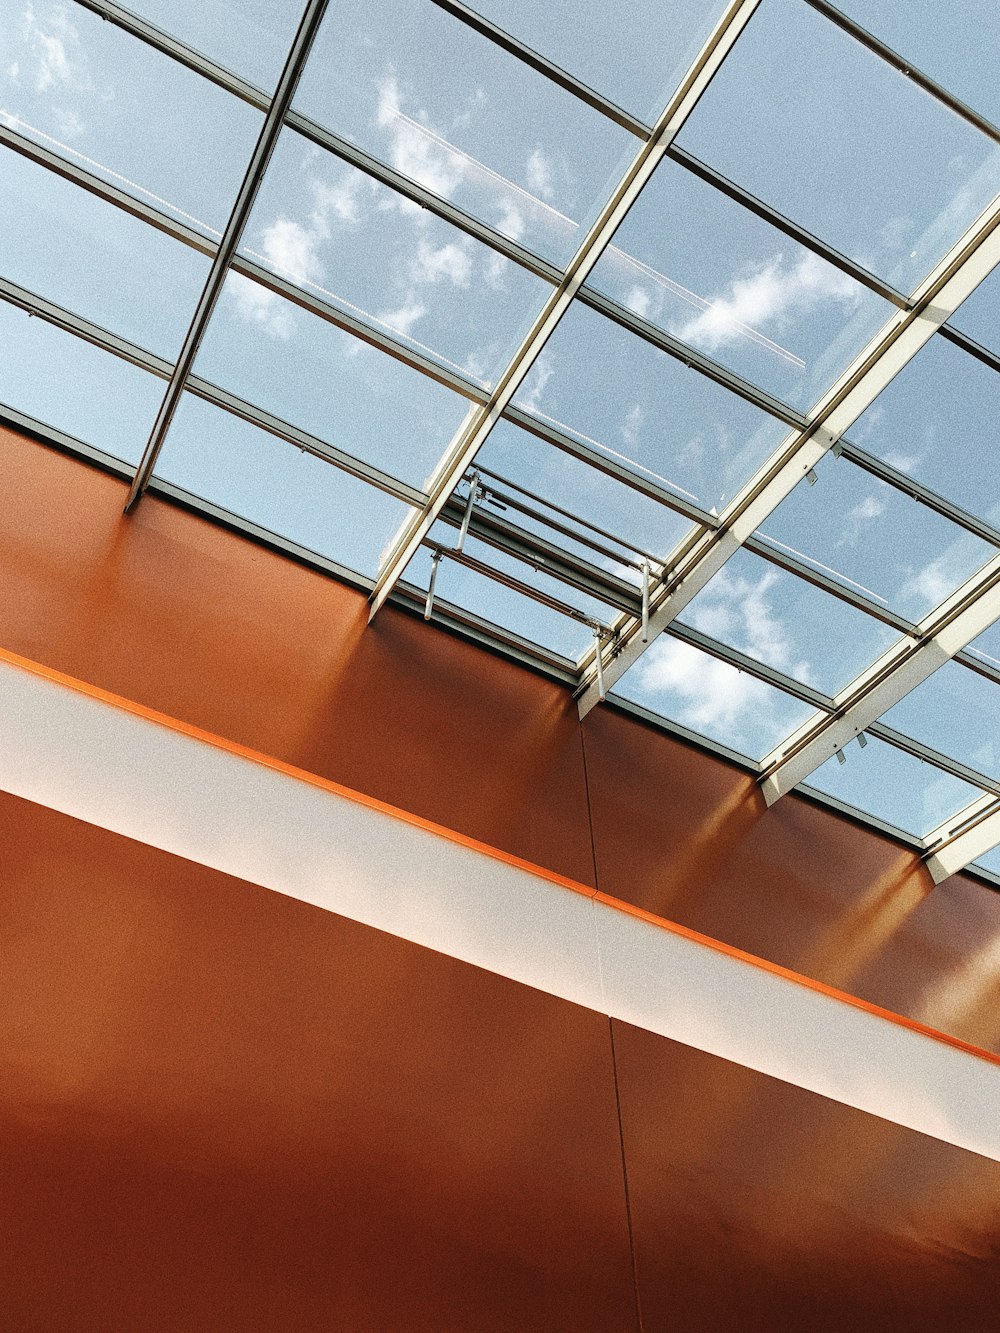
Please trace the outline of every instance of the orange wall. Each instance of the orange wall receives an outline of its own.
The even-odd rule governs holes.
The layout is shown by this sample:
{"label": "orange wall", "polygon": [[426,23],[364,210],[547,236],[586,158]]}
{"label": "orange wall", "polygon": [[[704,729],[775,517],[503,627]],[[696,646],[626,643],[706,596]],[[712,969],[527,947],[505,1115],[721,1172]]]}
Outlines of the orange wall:
{"label": "orange wall", "polygon": [[605,1018],[492,974],[1,793],[4,870],[0,917],[4,956],[0,988],[0,1329],[61,1332],[176,1330],[386,1333],[637,1332],[636,1291],[646,1332],[801,1331],[994,1329],[1000,1165],[626,1025]]}
{"label": "orange wall", "polygon": [[366,601],[358,592],[153,497],[123,519],[124,484],[83,463],[0,428],[0,462],[7,492],[0,513],[0,646],[345,784],[587,884],[617,896],[990,1049],[1000,1049],[1000,895],[961,875],[936,888],[914,855],[890,840],[793,794],[768,811],[753,780],[736,767],[604,706],[580,726],[566,689],[389,607],[366,629]]}

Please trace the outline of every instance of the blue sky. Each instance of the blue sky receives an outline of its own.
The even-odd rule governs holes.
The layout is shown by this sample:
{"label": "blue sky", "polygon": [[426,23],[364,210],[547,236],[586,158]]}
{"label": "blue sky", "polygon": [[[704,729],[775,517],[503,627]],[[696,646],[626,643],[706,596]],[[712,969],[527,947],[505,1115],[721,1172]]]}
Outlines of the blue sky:
{"label": "blue sky", "polygon": [[[1000,148],[798,0],[765,0],[679,136],[682,147],[904,293],[912,291],[1000,189]],[[637,148],[637,139],[423,0],[332,3],[296,96],[297,109],[549,261],[564,265]],[[798,411],[806,413],[893,314],[883,298],[668,159],[663,162],[590,277],[594,289]],[[551,289],[542,280],[286,128],[242,241],[246,256],[486,390],[494,384]],[[68,0],[1,0],[0,122],[212,238],[222,232],[262,115]],[[789,436],[788,426],[579,303],[562,321],[516,398],[519,408],[709,515],[723,510]],[[196,364],[197,374],[419,489],[467,417],[469,400],[239,275],[230,275]],[[169,359],[177,354],[209,260],[7,149],[0,149],[0,275]],[[827,458],[763,524],[761,538],[885,609],[919,621],[988,559],[993,547],[844,459]],[[370,577],[407,510],[404,504],[195,399],[185,398],[162,455],[159,474]],[[936,336],[847,433],[853,442],[991,524],[1000,521],[996,452],[989,444],[999,405],[997,373]],[[895,640],[896,630],[748,552],[739,552],[687,609],[682,622],[823,693],[838,693]],[[575,21],[527,0],[482,0],[482,12],[635,115],[652,120],[723,7],[716,3],[581,5]],[[0,399],[133,463],[140,455],[163,389],[154,377],[0,302]],[[622,680],[621,694],[757,759],[809,715],[810,707],[676,639],[662,638]],[[691,534],[691,521],[506,422],[485,445],[481,462],[663,559]],[[851,1],[844,8],[986,116],[999,116],[1000,58],[993,5]],[[135,10],[266,89],[274,86],[301,6],[250,0],[233,23],[229,5],[137,0]],[[957,665],[904,703],[892,725],[993,773],[995,740],[967,721],[991,707],[997,687]],[[444,566],[438,594],[572,659],[590,646],[589,628],[455,565]],[[903,828],[922,823],[965,791],[927,781],[917,761],[877,746],[815,780],[873,810],[890,772]],[[958,312],[954,324],[996,349],[997,275]],[[509,571],[607,623],[615,612],[513,561]],[[421,552],[407,578],[426,582],[430,557]],[[469,550],[500,568],[497,551]]]}

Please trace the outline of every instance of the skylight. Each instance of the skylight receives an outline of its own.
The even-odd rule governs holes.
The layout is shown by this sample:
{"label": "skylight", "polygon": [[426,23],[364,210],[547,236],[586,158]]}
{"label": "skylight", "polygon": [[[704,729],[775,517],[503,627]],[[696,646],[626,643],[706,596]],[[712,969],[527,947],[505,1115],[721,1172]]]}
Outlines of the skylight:
{"label": "skylight", "polygon": [[[445,0],[245,1],[238,6],[154,0],[4,0],[0,74],[0,400],[3,419],[132,478],[135,500],[149,484],[368,590],[476,638],[564,680],[582,707],[621,706],[727,754],[759,775],[769,801],[798,786],[932,853],[950,847],[1000,884],[994,845],[1000,844],[1000,647],[1000,481],[993,439],[1000,401],[1000,105],[1000,44],[991,5],[807,0],[632,0],[618,8]],[[246,176],[261,133],[275,140],[261,172]]]}

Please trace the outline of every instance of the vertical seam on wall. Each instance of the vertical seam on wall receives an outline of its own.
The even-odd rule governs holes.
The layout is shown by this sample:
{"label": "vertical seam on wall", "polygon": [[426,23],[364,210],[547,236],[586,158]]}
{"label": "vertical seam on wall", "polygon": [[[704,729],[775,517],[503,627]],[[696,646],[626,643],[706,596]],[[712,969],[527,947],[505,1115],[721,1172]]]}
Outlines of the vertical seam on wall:
{"label": "vertical seam on wall", "polygon": [[[639,1333],[643,1333],[643,1323],[640,1298],[630,1193],[624,1137],[616,1053],[612,1017],[608,1014],[610,1048],[621,1164],[625,1208],[636,1317]],[[597,862],[595,833],[591,802],[584,730],[580,722],[580,733],[585,796],[592,857],[594,888],[600,890]]]}

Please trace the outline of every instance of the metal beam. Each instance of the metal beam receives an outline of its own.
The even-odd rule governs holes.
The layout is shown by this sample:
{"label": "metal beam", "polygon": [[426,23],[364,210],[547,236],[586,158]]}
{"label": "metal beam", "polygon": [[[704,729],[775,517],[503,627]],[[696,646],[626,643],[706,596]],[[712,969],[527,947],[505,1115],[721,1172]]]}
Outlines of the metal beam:
{"label": "metal beam", "polygon": [[642,147],[590,229],[487,401],[479,410],[472,412],[445,455],[430,486],[430,500],[421,513],[404,525],[380,574],[372,601],[371,617],[375,615],[392,590],[462,476],[531,369],[548,340],[608,244],[636,198],[661,161],[668,144],[680,129],[756,8],[760,0],[732,0],[657,123],[652,136]]}
{"label": "metal beam", "polygon": [[[828,451],[1000,261],[1000,200],[998,196],[916,290],[910,310],[899,310],[820,401],[801,431],[793,432],[766,465],[723,512],[718,529],[705,534],[678,552],[651,600],[648,638],[642,635],[639,621],[627,617],[617,623],[611,659],[604,664],[605,686],[610,687],[637,660],[650,641],[670,623]],[[584,718],[598,700],[592,654],[581,663],[580,716]]]}
{"label": "metal beam", "polygon": [[975,638],[1000,616],[1000,555],[996,555],[939,608],[919,624],[919,639],[894,645],[836,699],[834,712],[810,718],[763,761],[761,786],[768,806],[804,779]]}
{"label": "metal beam", "polygon": [[928,847],[925,860],[934,883],[938,884],[972,864],[1000,843],[1000,804],[994,794],[986,794],[933,832],[927,839]]}
{"label": "metal beam", "polygon": [[128,513],[140,499],[148,483],[218,299],[224,284],[289,108],[303,68],[326,8],[326,0],[307,0],[305,9],[231,213],[131,487],[125,508]]}

